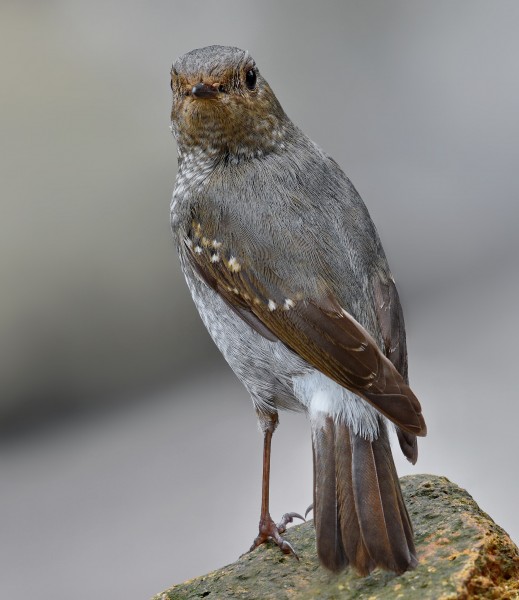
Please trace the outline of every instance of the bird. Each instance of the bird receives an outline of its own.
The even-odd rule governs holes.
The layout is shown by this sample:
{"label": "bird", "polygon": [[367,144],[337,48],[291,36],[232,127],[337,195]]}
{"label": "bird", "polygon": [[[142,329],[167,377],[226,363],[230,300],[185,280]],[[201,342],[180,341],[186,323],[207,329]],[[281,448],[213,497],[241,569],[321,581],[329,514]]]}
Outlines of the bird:
{"label": "bird", "polygon": [[270,515],[269,492],[271,441],[282,410],[303,411],[310,422],[313,456],[313,506],[317,553],[321,566],[336,573],[350,567],[363,576],[378,568],[401,574],[417,565],[412,524],[404,502],[390,446],[389,433],[394,427],[403,453],[413,465],[418,456],[417,437],[427,435],[420,403],[409,386],[405,327],[398,293],[376,228],[361,197],[340,166],[290,120],[249,52],[235,47],[214,45],[188,51],[174,62],[171,71],[172,106],[170,126],[178,148],[178,168],[171,204],[171,225],[186,282],[202,320],[217,347],[250,395],[263,437],[262,493],[259,530],[250,550],[270,540],[286,554],[298,554],[283,536],[287,524],[300,515],[288,512],[277,525]]}

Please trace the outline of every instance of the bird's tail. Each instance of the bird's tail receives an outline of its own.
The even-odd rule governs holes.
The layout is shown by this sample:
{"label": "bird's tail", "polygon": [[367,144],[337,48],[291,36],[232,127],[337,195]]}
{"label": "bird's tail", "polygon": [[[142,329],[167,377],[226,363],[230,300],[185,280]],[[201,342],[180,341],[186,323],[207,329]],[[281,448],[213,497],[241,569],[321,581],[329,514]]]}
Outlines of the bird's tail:
{"label": "bird's tail", "polygon": [[350,565],[363,575],[368,574],[377,566],[400,574],[417,565],[412,526],[402,495],[385,426],[381,421],[378,440],[370,441],[352,432],[345,423],[335,421],[331,416],[324,416],[312,420],[312,434],[314,477],[314,517],[318,554],[321,564],[332,571],[339,571]]}

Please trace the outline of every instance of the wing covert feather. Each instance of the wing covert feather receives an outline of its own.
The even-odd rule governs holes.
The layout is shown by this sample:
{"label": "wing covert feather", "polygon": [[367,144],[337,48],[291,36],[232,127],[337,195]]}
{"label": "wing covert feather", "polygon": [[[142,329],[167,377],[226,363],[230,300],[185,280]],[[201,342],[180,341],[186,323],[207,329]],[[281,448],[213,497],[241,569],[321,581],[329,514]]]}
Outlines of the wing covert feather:
{"label": "wing covert feather", "polygon": [[186,241],[187,254],[193,267],[202,279],[225,300],[230,307],[257,332],[273,342],[279,340],[317,369],[341,385],[361,396],[406,432],[418,435],[426,435],[426,427],[421,412],[420,403],[391,361],[381,352],[372,336],[330,295],[320,298],[305,298],[298,290],[284,291],[274,274],[261,274],[249,264],[245,264],[213,247],[210,242],[203,244],[201,240],[195,243],[190,239]]}

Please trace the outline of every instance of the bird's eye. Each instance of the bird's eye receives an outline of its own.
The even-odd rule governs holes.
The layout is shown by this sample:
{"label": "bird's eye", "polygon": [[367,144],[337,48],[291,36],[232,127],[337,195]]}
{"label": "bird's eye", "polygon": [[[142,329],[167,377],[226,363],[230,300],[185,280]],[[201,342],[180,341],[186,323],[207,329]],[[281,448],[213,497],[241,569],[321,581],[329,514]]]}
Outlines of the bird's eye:
{"label": "bird's eye", "polygon": [[249,90],[254,90],[256,85],[257,76],[255,70],[251,69],[246,73],[245,81],[246,85],[247,86]]}

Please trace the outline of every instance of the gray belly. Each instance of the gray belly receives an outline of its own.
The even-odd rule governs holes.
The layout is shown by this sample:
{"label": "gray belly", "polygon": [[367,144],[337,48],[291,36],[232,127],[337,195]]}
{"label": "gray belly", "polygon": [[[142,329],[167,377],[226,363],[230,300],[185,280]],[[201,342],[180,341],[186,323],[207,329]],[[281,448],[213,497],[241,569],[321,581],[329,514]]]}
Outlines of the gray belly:
{"label": "gray belly", "polygon": [[285,408],[291,410],[305,410],[304,405],[294,397],[293,386],[293,378],[314,370],[309,365],[280,342],[273,342],[261,336],[231,310],[221,297],[203,282],[180,253],[180,262],[190,291],[203,322],[212,338],[230,366],[249,392],[255,405],[261,409]]}

